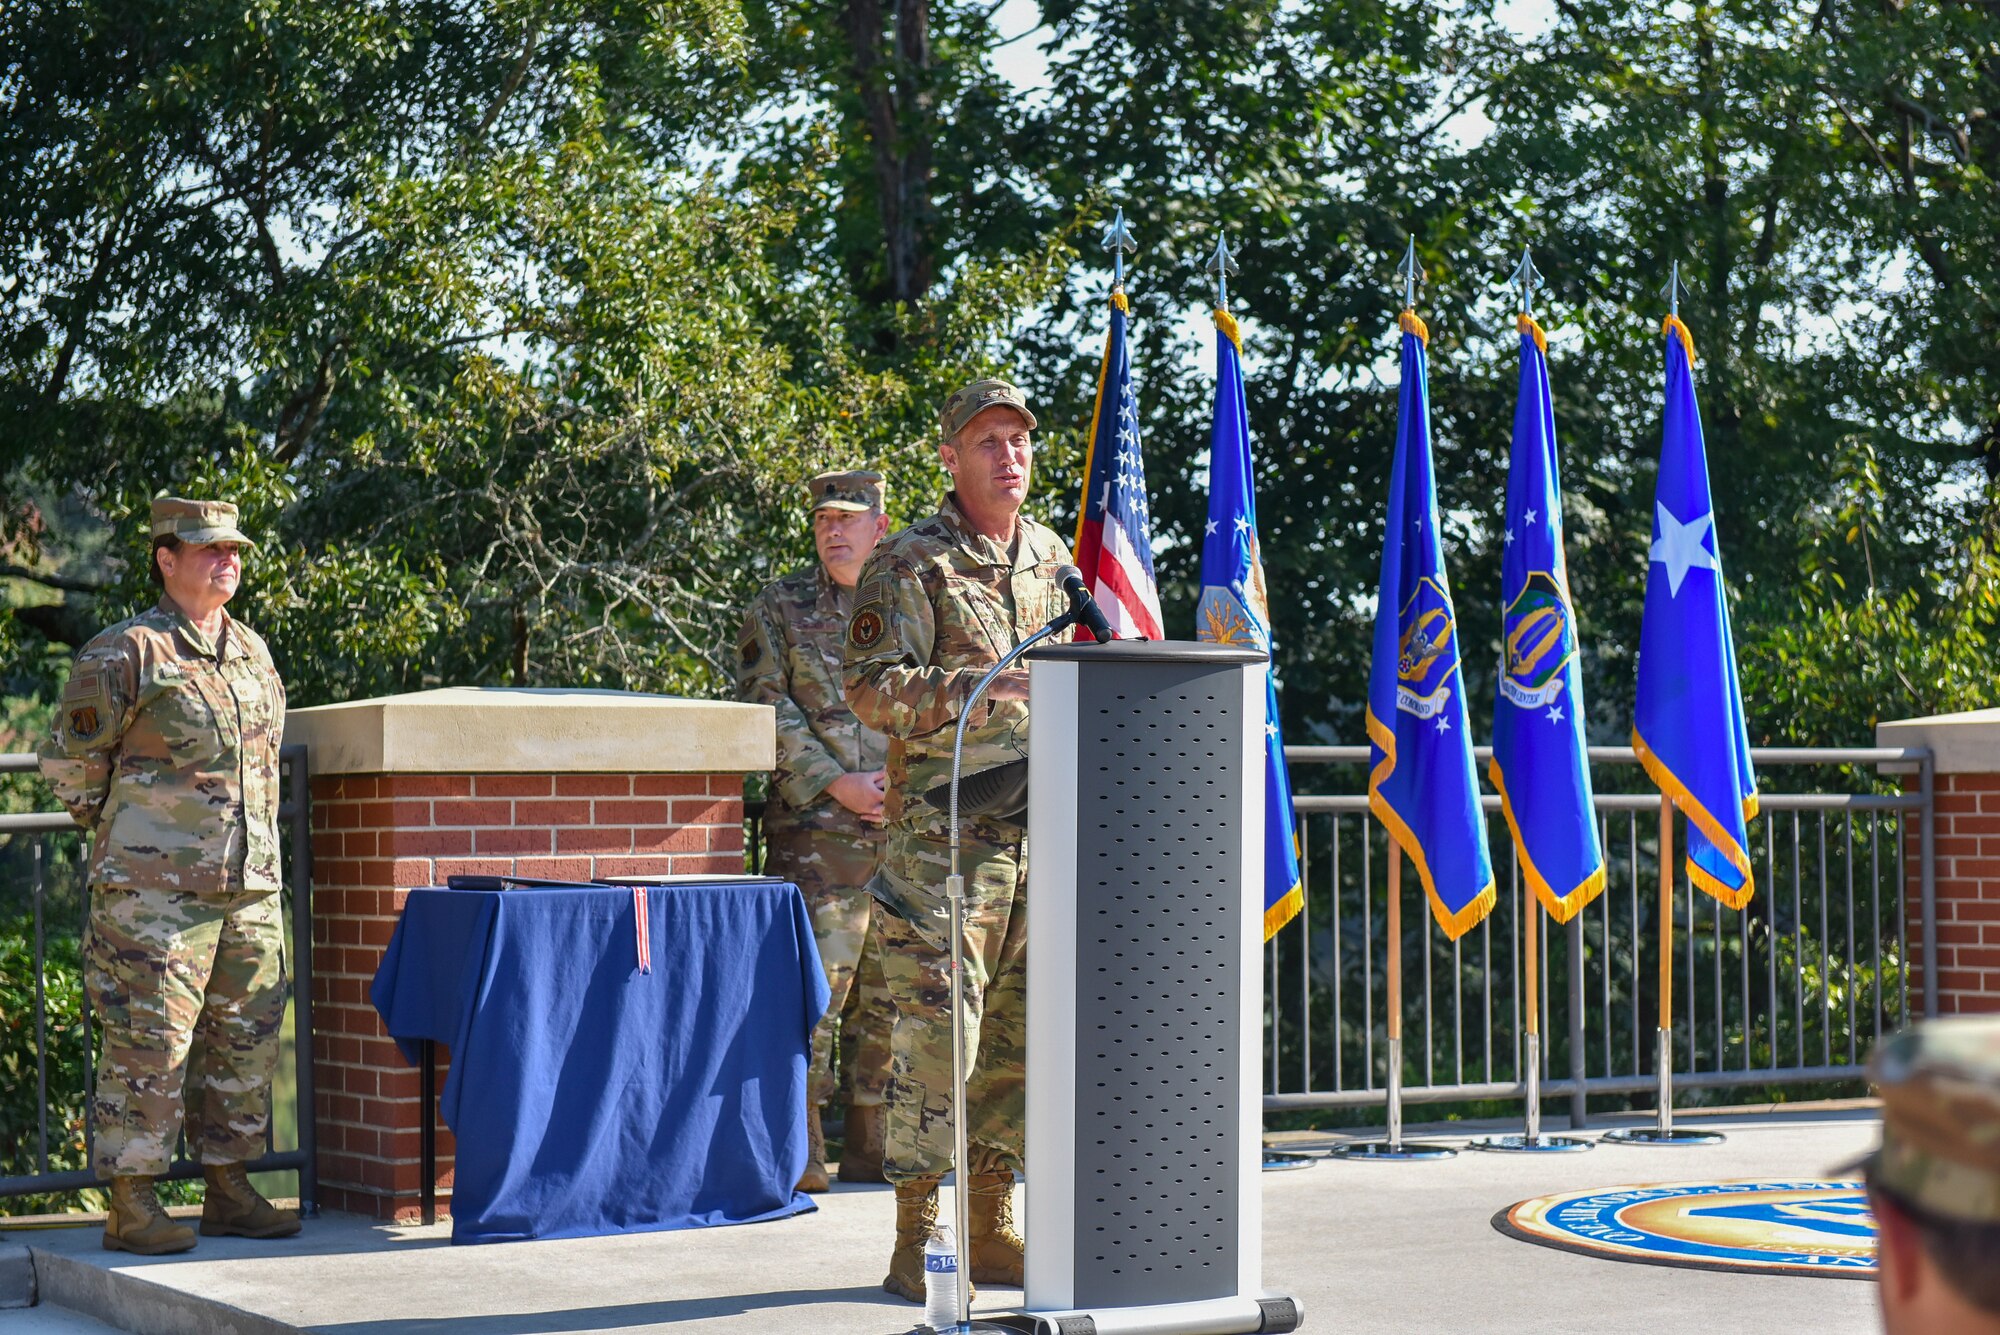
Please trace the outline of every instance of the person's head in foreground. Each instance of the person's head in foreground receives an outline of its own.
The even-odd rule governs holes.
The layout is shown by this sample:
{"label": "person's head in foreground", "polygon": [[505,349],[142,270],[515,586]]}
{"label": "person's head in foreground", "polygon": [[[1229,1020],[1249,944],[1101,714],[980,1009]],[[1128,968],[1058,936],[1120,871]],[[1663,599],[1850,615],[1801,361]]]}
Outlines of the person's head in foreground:
{"label": "person's head in foreground", "polygon": [[1878,1234],[1880,1299],[1887,1335],[2000,1335],[2000,1016],[1930,1020],[1890,1037],[1878,1047],[1870,1063],[1870,1075],[1883,1101],[1882,1146],[1862,1163]]}

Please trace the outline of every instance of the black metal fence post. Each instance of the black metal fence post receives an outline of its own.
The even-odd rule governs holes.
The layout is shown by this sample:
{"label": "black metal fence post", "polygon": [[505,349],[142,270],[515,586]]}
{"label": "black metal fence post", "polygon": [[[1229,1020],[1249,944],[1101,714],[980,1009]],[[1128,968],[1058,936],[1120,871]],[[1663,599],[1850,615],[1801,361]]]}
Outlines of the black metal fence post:
{"label": "black metal fence post", "polygon": [[311,1218],[319,1214],[316,1123],[317,1114],[313,1014],[313,942],[310,766],[308,749],[303,744],[282,748],[281,757],[288,764],[289,822],[292,845],[292,917],[294,972],[294,1062],[298,1109],[298,1152],[304,1158],[299,1168],[299,1208],[302,1217]]}

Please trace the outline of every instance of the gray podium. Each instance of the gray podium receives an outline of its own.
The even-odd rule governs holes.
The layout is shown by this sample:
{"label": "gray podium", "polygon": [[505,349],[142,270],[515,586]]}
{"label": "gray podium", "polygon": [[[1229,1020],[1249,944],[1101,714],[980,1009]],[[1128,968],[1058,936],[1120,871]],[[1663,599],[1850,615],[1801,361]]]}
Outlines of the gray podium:
{"label": "gray podium", "polygon": [[1029,652],[1033,747],[1029,807],[1029,947],[1025,1305],[1005,1324],[1045,1335],[1225,1335],[1296,1330],[1302,1317],[1295,1300],[1264,1292],[1261,1271],[1261,1069],[1265,655],[1193,642],[1046,645]]}

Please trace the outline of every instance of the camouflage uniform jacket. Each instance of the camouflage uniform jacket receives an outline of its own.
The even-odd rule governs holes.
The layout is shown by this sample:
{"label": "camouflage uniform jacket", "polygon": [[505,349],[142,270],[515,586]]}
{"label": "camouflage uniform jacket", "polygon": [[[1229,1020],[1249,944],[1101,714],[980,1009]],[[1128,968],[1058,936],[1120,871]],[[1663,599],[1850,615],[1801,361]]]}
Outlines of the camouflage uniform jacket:
{"label": "camouflage uniform jacket", "polygon": [[769,836],[796,830],[827,830],[879,840],[882,828],[865,826],[857,815],[827,794],[828,785],[848,772],[882,770],[888,741],[878,731],[863,725],[846,705],[842,683],[842,648],[854,591],[840,587],[817,563],[769,584],[748,607],[739,640],[737,696],[745,702],[771,705],[776,712],[777,756],[763,827]]}
{"label": "camouflage uniform jacket", "polygon": [[285,690],[263,639],[225,614],[218,644],[212,644],[170,599],[164,598],[155,608],[99,633],[78,655],[41,758],[41,771],[71,814],[93,837],[91,884],[124,888],[204,892],[275,891],[281,887],[278,838],[279,756],[285,713]]}
{"label": "camouflage uniform jacket", "polygon": [[[922,800],[926,789],[949,778],[956,723],[973,688],[1000,657],[1068,607],[1054,572],[1072,559],[1066,545],[1052,530],[1022,515],[1012,551],[973,529],[948,493],[936,515],[886,539],[872,554],[859,579],[856,608],[849,623],[845,654],[846,699],[859,720],[889,734],[887,821],[942,825],[945,816]],[[973,709],[966,734],[963,773],[971,774],[1027,755],[1028,712],[1026,701],[993,701],[989,693]]]}

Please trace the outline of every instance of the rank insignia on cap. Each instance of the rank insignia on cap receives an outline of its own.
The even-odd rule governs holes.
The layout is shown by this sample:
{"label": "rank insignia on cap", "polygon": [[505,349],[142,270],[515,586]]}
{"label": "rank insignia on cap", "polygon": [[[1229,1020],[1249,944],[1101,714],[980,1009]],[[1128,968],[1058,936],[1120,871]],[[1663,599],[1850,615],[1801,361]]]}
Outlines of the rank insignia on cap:
{"label": "rank insignia on cap", "polygon": [[874,647],[882,638],[885,628],[884,620],[880,613],[872,608],[864,608],[855,615],[850,627],[850,641],[856,647],[866,649]]}

